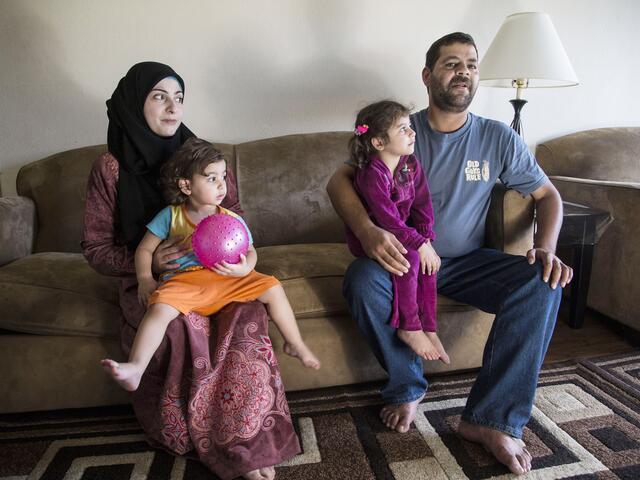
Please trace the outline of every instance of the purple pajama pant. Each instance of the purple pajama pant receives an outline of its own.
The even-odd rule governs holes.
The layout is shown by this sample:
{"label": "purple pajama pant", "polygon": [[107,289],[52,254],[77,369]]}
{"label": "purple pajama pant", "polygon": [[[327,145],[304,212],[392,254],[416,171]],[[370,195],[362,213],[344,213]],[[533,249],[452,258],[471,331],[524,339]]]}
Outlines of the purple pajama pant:
{"label": "purple pajama pant", "polygon": [[421,272],[419,254],[414,250],[407,249],[406,257],[410,264],[410,270],[402,276],[392,275],[393,293],[393,309],[390,326],[405,330],[420,330],[431,332],[436,332],[436,322],[437,274],[428,275]]}

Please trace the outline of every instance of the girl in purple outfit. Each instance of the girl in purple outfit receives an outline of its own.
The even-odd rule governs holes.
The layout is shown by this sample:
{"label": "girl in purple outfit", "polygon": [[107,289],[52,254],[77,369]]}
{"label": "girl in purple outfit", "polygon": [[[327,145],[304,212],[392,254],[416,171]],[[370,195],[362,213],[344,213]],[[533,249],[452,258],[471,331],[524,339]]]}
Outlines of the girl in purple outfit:
{"label": "girl in purple outfit", "polygon": [[[390,325],[397,329],[397,336],[425,360],[440,360],[448,364],[449,358],[436,333],[436,280],[441,261],[431,244],[435,237],[433,230],[433,211],[427,182],[419,161],[414,155],[415,132],[410,127],[410,110],[397,102],[385,100],[367,106],[358,113],[353,137],[349,145],[351,161],[357,169],[354,180],[354,186],[374,223],[378,226],[394,234],[408,252],[404,255],[410,264],[408,273],[401,275],[392,275],[393,291],[393,309]],[[361,244],[352,232],[347,229],[347,243],[354,256],[366,256]]]}

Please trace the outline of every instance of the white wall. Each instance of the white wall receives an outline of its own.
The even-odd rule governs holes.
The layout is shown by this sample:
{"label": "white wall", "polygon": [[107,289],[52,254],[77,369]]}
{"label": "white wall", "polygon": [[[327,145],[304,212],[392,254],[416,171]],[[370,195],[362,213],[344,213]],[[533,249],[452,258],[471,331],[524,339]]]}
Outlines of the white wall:
{"label": "white wall", "polygon": [[[253,0],[231,1],[197,0],[176,1],[160,0],[0,0],[0,169],[3,194],[14,194],[17,169],[26,163],[65,149],[106,142],[107,117],[104,103],[131,64],[144,60],[155,60],[170,64],[187,81],[185,122],[196,134],[215,141],[236,142],[300,132],[350,129],[357,109],[370,101],[390,96],[422,108],[427,102],[420,76],[426,50],[432,41],[457,29],[474,35],[481,57],[506,16],[517,11],[542,11],[550,14],[582,85],[575,88],[528,90],[523,123],[528,144],[574,131],[603,126],[640,125],[640,109],[637,23],[640,18],[639,0],[496,0],[451,2],[428,0]],[[512,90],[480,87],[472,108],[475,113],[510,122]]]}

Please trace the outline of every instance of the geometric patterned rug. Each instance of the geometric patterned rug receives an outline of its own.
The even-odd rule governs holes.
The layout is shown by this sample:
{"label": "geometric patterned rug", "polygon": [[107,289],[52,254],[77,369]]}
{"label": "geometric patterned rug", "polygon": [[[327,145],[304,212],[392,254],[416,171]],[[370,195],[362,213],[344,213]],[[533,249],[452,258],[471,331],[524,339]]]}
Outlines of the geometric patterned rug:
{"label": "geometric patterned rug", "polygon": [[[501,479],[515,478],[479,446],[460,439],[454,432],[473,379],[474,374],[457,374],[432,378],[428,394],[421,404],[418,417],[407,434],[397,434],[386,429],[377,417],[381,404],[377,392],[380,384],[367,384],[286,394],[304,452],[276,468],[278,480],[338,480]],[[531,473],[519,478],[552,479],[640,479],[640,351],[630,354],[588,359],[545,365],[541,373],[532,417],[525,431],[524,439],[533,457]],[[122,479],[195,480],[216,478],[196,461],[173,456],[149,447],[129,406],[24,414],[0,415],[0,480],[118,480]]]}

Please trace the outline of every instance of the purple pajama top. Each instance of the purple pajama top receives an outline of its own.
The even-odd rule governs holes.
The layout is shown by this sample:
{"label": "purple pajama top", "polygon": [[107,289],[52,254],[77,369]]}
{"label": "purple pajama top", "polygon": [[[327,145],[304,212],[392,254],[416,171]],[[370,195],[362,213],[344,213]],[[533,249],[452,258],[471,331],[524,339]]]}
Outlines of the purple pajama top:
{"label": "purple pajama top", "polygon": [[[433,210],[427,181],[420,163],[414,155],[402,156],[393,174],[378,156],[372,157],[369,165],[355,170],[354,187],[361,199],[372,221],[378,226],[394,234],[407,250],[417,250],[422,244],[435,239]],[[394,306],[391,322],[392,326],[402,325],[403,300],[403,292],[398,292],[396,286],[400,278],[393,274],[394,286]],[[347,241],[350,251],[356,256],[366,256],[360,242],[347,227]],[[419,259],[418,267],[411,266],[412,273],[419,269]],[[431,295],[435,303],[435,290]],[[414,305],[409,311],[417,311]]]}

